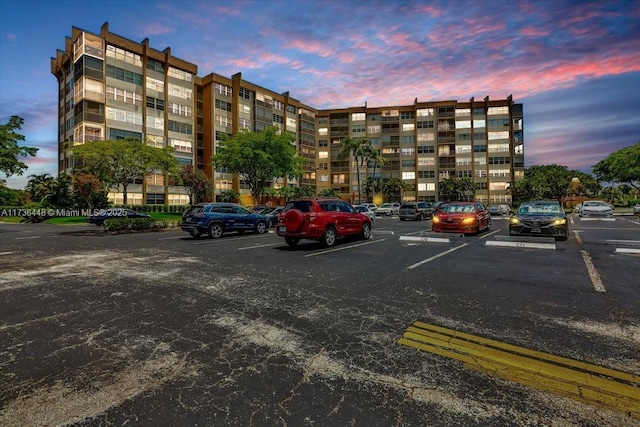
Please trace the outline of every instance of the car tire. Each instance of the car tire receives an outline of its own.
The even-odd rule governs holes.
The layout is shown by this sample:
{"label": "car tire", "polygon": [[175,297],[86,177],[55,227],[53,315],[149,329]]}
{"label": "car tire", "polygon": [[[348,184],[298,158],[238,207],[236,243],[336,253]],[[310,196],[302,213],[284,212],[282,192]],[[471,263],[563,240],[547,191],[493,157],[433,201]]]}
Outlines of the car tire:
{"label": "car tire", "polygon": [[361,236],[362,240],[368,240],[371,236],[371,224],[367,223],[364,223],[361,232]]}
{"label": "car tire", "polygon": [[321,242],[323,246],[328,247],[332,247],[335,245],[337,236],[335,228],[334,228],[330,226],[326,228],[323,234]]}
{"label": "car tire", "polygon": [[211,238],[216,239],[221,237],[223,233],[223,228],[222,224],[218,223],[214,223],[209,226],[208,233]]}
{"label": "car tire", "polygon": [[262,234],[266,233],[268,229],[267,225],[265,221],[259,221],[256,223],[255,230],[258,234]]}
{"label": "car tire", "polygon": [[295,247],[299,243],[300,239],[296,238],[285,237],[285,242],[291,247]]}
{"label": "car tire", "polygon": [[287,211],[283,218],[283,222],[288,232],[297,232],[303,227],[304,221],[304,214],[300,210],[296,209],[292,209]]}

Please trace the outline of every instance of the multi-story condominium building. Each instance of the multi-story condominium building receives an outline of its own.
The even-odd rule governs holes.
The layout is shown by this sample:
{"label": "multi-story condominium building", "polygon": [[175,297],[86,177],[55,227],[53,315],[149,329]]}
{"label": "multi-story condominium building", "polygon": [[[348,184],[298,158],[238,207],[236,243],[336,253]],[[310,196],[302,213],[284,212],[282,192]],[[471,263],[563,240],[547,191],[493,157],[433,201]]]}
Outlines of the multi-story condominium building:
{"label": "multi-story condominium building", "polygon": [[[507,99],[476,101],[472,98],[469,102],[448,101],[422,102],[415,101],[413,105],[370,108],[366,106],[316,112],[317,144],[317,190],[333,189],[346,198],[355,201],[371,198],[372,194],[365,194],[365,183],[369,177],[385,182],[391,178],[399,178],[407,184],[408,190],[402,192],[402,201],[439,201],[439,182],[444,178],[472,178],[477,188],[476,194],[468,193],[467,198],[487,203],[503,203],[512,201],[506,189],[511,181],[521,179],[524,173],[523,116],[522,104],[514,104],[510,95]],[[354,138],[365,137],[384,160],[382,166],[365,165],[360,171],[361,192],[359,197],[355,162],[355,158],[343,159],[339,157],[341,140],[347,137]],[[382,196],[378,193],[373,202],[383,202]]]}
{"label": "multi-story condominium building", "polygon": [[[193,165],[214,179],[215,194],[230,189],[240,193],[244,204],[252,203],[248,188],[238,177],[219,169],[213,170],[210,160],[215,153],[222,134],[235,135],[242,129],[259,131],[273,124],[295,136],[297,152],[303,159],[303,174],[299,179],[274,181],[273,187],[307,185],[318,192],[332,188],[349,201],[364,200],[365,194],[358,195],[357,174],[354,159],[339,159],[341,139],[365,136],[386,162],[375,171],[371,168],[361,169],[361,184],[370,176],[384,181],[390,178],[400,178],[408,184],[409,190],[403,192],[403,200],[439,200],[438,182],[445,177],[472,177],[479,190],[472,197],[483,202],[509,202],[511,197],[504,192],[509,182],[522,176],[524,167],[522,115],[522,105],[513,103],[510,95],[506,100],[417,102],[408,106],[376,107],[355,107],[331,110],[318,110],[291,97],[288,92],[278,93],[243,80],[241,73],[226,77],[213,73],[199,78],[197,65],[173,56],[169,47],[162,51],[150,48],[148,38],[138,43],[111,33],[106,22],[98,35],[73,27],[71,37],[66,38],[65,49],[51,59],[51,71],[58,80],[59,131],[58,135],[59,173],[73,169],[73,146],[97,140],[138,139],[156,147],[172,146],[179,163]],[[170,185],[168,177],[152,173],[129,188],[128,203],[186,204],[190,200],[183,187]],[[113,190],[108,196],[114,203],[122,203],[122,193]],[[376,201],[383,201],[378,193]]]}

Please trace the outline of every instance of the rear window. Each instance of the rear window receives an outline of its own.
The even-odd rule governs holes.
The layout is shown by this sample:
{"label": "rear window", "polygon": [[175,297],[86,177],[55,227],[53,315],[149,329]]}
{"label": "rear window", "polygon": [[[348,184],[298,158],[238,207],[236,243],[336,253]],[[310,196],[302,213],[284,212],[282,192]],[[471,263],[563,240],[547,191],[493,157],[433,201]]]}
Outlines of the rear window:
{"label": "rear window", "polygon": [[415,209],[416,207],[416,205],[414,204],[404,204],[399,208],[404,209]]}
{"label": "rear window", "polygon": [[308,201],[289,201],[282,212],[287,211],[292,209],[296,209],[301,211],[302,212],[311,212],[312,210],[312,202]]}
{"label": "rear window", "polygon": [[203,207],[201,206],[191,206],[185,213],[185,215],[191,215],[195,214],[200,213],[203,211]]}

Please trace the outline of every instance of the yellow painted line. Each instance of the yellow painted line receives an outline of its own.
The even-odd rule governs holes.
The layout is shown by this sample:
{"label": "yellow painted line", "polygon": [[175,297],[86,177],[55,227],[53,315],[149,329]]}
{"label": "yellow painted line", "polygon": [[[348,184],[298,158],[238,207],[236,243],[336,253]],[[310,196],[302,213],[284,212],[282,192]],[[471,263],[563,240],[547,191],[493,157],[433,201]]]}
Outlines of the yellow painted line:
{"label": "yellow painted line", "polygon": [[400,340],[400,344],[461,361],[469,368],[494,375],[529,386],[585,402],[619,411],[640,419],[640,376],[538,351],[533,350],[417,321],[407,328]]}

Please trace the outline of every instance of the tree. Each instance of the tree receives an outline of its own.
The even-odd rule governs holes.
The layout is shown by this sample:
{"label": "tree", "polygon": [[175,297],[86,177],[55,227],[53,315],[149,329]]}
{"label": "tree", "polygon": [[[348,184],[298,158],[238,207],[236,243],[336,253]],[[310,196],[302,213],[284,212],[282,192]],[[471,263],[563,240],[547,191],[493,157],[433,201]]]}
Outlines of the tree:
{"label": "tree", "polygon": [[314,191],[312,187],[307,185],[297,187],[293,187],[292,191],[294,199],[295,198],[299,198],[310,197],[314,196]]}
{"label": "tree", "polygon": [[202,170],[195,168],[191,165],[185,165],[180,169],[179,176],[179,182],[187,189],[189,197],[189,203],[192,205],[197,203],[205,198],[211,187],[211,181]]}
{"label": "tree", "polygon": [[74,197],[81,208],[92,209],[95,207],[99,208],[107,206],[107,195],[103,188],[102,184],[96,176],[90,173],[85,172],[81,172],[72,176],[72,184]]}
{"label": "tree", "polygon": [[440,198],[446,201],[453,201],[457,199],[457,185],[454,176],[450,178],[442,178],[439,182],[439,194]]}
{"label": "tree", "polygon": [[617,183],[624,183],[640,190],[640,141],[634,145],[619,150],[611,154],[605,159],[593,166],[592,170],[598,180]]}
{"label": "tree", "polygon": [[338,155],[338,159],[346,159],[353,155],[356,165],[357,184],[358,196],[358,204],[361,204],[361,190],[360,167],[364,165],[369,150],[367,150],[368,138],[363,137],[352,138],[348,137],[341,140],[341,146]]}
{"label": "tree", "polygon": [[[386,158],[382,157],[380,151],[374,147],[370,140],[367,140],[364,148],[364,152],[366,171],[365,191],[368,202],[374,199],[369,196],[382,191],[381,178],[375,175],[377,167],[382,168],[386,162]],[[371,165],[372,169],[372,174],[368,175],[368,169]]]}
{"label": "tree", "polygon": [[34,157],[39,148],[19,146],[19,141],[24,141],[25,137],[18,133],[25,121],[20,117],[15,115],[11,117],[6,125],[0,125],[0,172],[4,173],[7,177],[14,175],[21,175],[29,167],[18,159],[20,157]]}
{"label": "tree", "polygon": [[340,197],[338,192],[334,189],[332,188],[328,188],[319,192],[318,196],[321,197]]}
{"label": "tree", "polygon": [[46,173],[44,174],[34,175],[30,175],[27,182],[25,189],[31,195],[31,199],[35,202],[39,202],[43,200],[49,192],[54,179],[50,174]]}
{"label": "tree", "polygon": [[106,189],[115,186],[123,189],[123,204],[127,205],[127,192],[128,186],[134,183],[136,179],[143,177],[153,172],[171,173],[175,174],[178,167],[178,160],[171,154],[172,148],[161,149],[153,147],[139,140],[129,140],[101,141],[89,142],[72,148],[73,155],[81,161],[80,171],[90,172],[100,179],[104,184]]}
{"label": "tree", "polygon": [[223,134],[217,153],[212,158],[212,165],[217,168],[226,168],[228,172],[236,174],[249,186],[254,203],[256,205],[265,187],[269,187],[275,179],[299,176],[302,172],[302,159],[298,156],[294,145],[295,137],[286,132],[281,132],[277,126],[272,126],[258,133],[243,129],[234,137]]}
{"label": "tree", "polygon": [[217,199],[221,202],[236,202],[240,199],[240,195],[239,193],[229,189],[228,189],[221,191],[221,192]]}
{"label": "tree", "polygon": [[402,204],[402,197],[403,191],[407,191],[411,186],[399,178],[395,177],[389,179],[382,184],[382,191],[385,196],[387,201],[391,201],[397,199]]}
{"label": "tree", "polygon": [[47,186],[47,191],[42,200],[42,205],[45,207],[64,209],[71,209],[77,206],[76,204],[72,189],[72,177],[66,173],[62,173],[58,177],[51,180]]}

